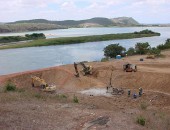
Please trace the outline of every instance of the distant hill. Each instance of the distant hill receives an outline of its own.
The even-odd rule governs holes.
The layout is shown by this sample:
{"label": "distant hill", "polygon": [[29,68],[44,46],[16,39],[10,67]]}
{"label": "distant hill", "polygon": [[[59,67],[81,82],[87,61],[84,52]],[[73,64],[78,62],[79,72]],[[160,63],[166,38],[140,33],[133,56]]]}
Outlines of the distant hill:
{"label": "distant hill", "polygon": [[115,18],[111,19],[113,23],[114,22],[116,25],[125,26],[130,26],[139,25],[139,23],[137,21],[130,17],[117,17],[119,18]]}
{"label": "distant hill", "polygon": [[77,28],[77,26],[89,23],[95,25],[95,24],[101,26],[114,26],[121,25],[125,26],[134,25],[138,25],[139,23],[137,21],[130,17],[122,17],[110,19],[106,18],[98,17],[93,18],[84,20],[72,20],[56,21],[51,21],[43,19],[39,19],[27,20],[18,21],[11,23],[7,23],[9,24],[24,23],[41,23],[56,24],[58,25],[70,27],[71,26],[76,26]]}
{"label": "distant hill", "polygon": [[33,31],[44,30],[57,29],[61,29],[65,28],[59,25],[53,24],[37,23],[17,23],[15,24],[4,24],[0,25],[0,33],[16,32],[20,32]]}
{"label": "distant hill", "polygon": [[98,17],[96,17],[94,18],[83,20],[73,20],[55,21],[51,21],[44,19],[43,19],[23,20],[14,22],[8,23],[1,25],[0,26],[0,33],[11,32],[15,32],[32,31],[43,30],[58,29],[65,28],[76,27],[74,28],[81,27],[101,27],[118,26],[136,26],[140,24],[137,21],[130,17],[122,17],[110,19],[106,18]]}

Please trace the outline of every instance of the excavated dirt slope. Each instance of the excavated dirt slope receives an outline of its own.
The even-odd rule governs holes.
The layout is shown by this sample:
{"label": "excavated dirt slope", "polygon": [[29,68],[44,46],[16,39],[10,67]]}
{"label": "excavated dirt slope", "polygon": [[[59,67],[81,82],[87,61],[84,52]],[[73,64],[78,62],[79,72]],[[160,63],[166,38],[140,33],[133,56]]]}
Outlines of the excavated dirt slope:
{"label": "excavated dirt slope", "polygon": [[[116,87],[129,88],[137,88],[141,87],[148,90],[160,91],[170,93],[170,60],[169,53],[167,52],[163,52],[166,54],[166,58],[152,59],[144,59],[144,61],[142,62],[138,60],[142,57],[140,56],[136,56],[127,58],[120,60],[116,60],[109,62],[102,62],[104,63],[99,62],[87,63],[94,67],[93,74],[94,75],[89,76],[85,76],[79,75],[81,76],[77,79],[74,75],[75,73],[73,65],[68,65],[40,70],[14,74],[5,76],[0,76],[1,84],[2,84],[8,81],[6,80],[11,80],[13,82],[18,86],[16,87],[31,87],[31,76],[35,75],[43,79],[49,84],[54,84],[58,87],[56,88],[62,89],[62,88],[70,90],[77,89],[82,89],[94,87],[106,87],[106,85],[110,83],[109,82],[112,67],[113,67],[112,84],[112,85]],[[137,64],[138,68],[138,72],[124,72],[122,69],[122,65],[127,62]],[[79,70],[81,70],[81,66],[80,65]],[[146,56],[142,56],[143,59]]]}
{"label": "excavated dirt slope", "polygon": [[[11,129],[38,130],[49,130],[53,129],[64,130],[169,130],[170,126],[170,51],[164,51],[165,58],[150,59],[146,59],[145,56],[135,56],[129,57],[119,60],[114,60],[107,62],[98,62],[84,63],[94,66],[93,75],[85,76],[82,75],[78,78],[74,76],[75,72],[73,65],[67,65],[39,70],[0,76],[0,125],[0,129],[11,130]],[[55,84],[57,87],[56,93],[45,93],[37,90],[37,88],[32,88],[31,83],[31,76],[37,76],[45,80],[49,84]],[[112,86],[124,89],[124,95],[118,95],[104,96],[107,94],[101,95],[86,94],[80,93],[90,91],[99,92],[104,90],[109,83],[111,72],[113,68],[112,82]],[[138,68],[138,72],[124,72],[122,69],[122,65],[127,62],[136,64]],[[12,92],[6,92],[2,91],[3,87],[9,80],[16,85],[19,90]],[[133,93],[138,93],[138,88],[142,86],[144,94],[141,97],[133,98]],[[143,127],[138,121],[138,119],[146,121]],[[131,96],[127,96],[127,89],[131,89]],[[75,94],[76,96],[79,103],[75,103]],[[144,61],[139,61],[140,57],[144,59]],[[81,66],[78,66],[79,70],[81,70]],[[37,81],[35,85],[39,85]]]}

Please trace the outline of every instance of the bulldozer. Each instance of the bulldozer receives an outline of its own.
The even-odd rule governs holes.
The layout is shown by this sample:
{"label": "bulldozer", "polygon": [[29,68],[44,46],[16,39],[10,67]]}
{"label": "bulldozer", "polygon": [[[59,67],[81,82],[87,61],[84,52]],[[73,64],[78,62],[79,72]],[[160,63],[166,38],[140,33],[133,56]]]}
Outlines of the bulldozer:
{"label": "bulldozer", "polygon": [[32,82],[32,87],[35,87],[35,81],[38,81],[40,84],[39,88],[40,87],[42,91],[51,92],[56,90],[56,86],[54,85],[48,85],[45,81],[45,80],[40,78],[36,76],[31,76]]}
{"label": "bulldozer", "polygon": [[135,64],[131,64],[127,63],[123,65],[123,70],[127,72],[137,72],[137,66]]}
{"label": "bulldozer", "polygon": [[146,58],[149,59],[155,59],[155,55],[148,54]]}
{"label": "bulldozer", "polygon": [[112,86],[112,78],[113,70],[114,70],[112,66],[112,71],[110,76],[109,85],[105,88],[107,88],[107,93],[111,93],[113,95],[122,95],[124,92],[125,91],[121,88],[116,88]]}
{"label": "bulldozer", "polygon": [[93,74],[92,73],[93,67],[88,65],[85,65],[84,62],[74,62],[74,66],[76,74],[74,75],[77,77],[81,76],[79,74],[78,67],[76,66],[81,65],[83,67],[81,71],[80,71],[83,75],[84,76]]}

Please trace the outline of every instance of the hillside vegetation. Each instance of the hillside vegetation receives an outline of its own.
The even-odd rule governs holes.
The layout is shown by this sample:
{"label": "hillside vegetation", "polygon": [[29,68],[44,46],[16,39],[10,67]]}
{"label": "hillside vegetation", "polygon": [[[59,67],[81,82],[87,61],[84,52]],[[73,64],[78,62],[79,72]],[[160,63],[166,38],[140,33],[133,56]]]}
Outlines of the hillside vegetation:
{"label": "hillside vegetation", "polygon": [[0,24],[0,33],[4,33],[15,32],[23,32],[32,31],[45,30],[56,29],[60,29],[65,28],[61,26],[56,24],[40,23],[16,23],[14,24]]}
{"label": "hillside vegetation", "polygon": [[118,26],[135,26],[140,24],[135,20],[133,18],[125,17],[115,18],[111,19],[99,17],[95,17],[97,18],[93,18],[84,20],[73,20],[55,21],[51,21],[43,19],[24,20],[8,23],[0,25],[0,33],[17,32],[31,31],[44,30],[56,29],[67,28],[76,27],[74,28],[85,27],[101,27]]}

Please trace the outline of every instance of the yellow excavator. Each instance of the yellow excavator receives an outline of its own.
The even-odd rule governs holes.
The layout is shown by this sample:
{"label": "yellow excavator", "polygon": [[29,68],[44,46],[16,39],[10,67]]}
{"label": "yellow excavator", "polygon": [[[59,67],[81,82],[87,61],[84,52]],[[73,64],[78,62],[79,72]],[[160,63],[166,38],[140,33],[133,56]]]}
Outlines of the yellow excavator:
{"label": "yellow excavator", "polygon": [[54,85],[48,85],[45,81],[45,80],[40,78],[36,76],[31,76],[32,82],[32,87],[35,87],[35,81],[38,81],[40,83],[40,87],[42,91],[51,92],[56,90],[56,86]]}
{"label": "yellow excavator", "polygon": [[148,54],[146,58],[149,59],[155,59],[155,55],[149,54]]}
{"label": "yellow excavator", "polygon": [[83,75],[83,76],[87,75],[91,75],[92,73],[93,67],[88,65],[85,65],[84,62],[74,62],[74,67],[76,72],[75,76],[78,77],[79,77],[78,67],[77,69],[78,64],[79,64],[83,67],[81,71],[80,71]]}

